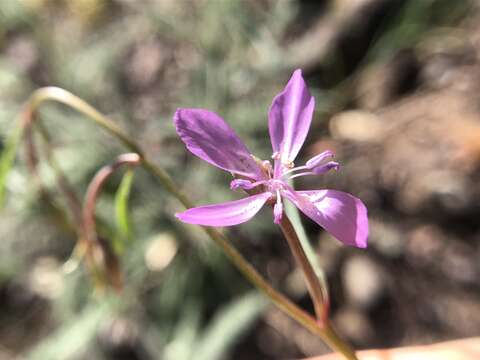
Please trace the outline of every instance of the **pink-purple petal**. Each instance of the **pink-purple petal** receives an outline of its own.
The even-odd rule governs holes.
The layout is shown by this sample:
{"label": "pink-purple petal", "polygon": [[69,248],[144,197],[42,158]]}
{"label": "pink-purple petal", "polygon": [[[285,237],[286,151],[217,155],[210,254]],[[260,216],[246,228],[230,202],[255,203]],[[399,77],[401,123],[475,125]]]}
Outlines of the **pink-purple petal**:
{"label": "pink-purple petal", "polygon": [[347,193],[333,190],[299,191],[288,190],[284,192],[285,196],[291,201],[306,215],[325,229],[336,238],[345,244],[362,248],[367,247],[368,227],[367,209],[361,200]]}
{"label": "pink-purple petal", "polygon": [[314,99],[310,94],[304,80],[300,68],[294,72],[294,73],[283,91],[275,97],[269,111],[269,131],[274,154],[277,153],[280,159],[275,161],[275,175],[279,176],[283,170],[282,169],[281,163],[293,162],[304,142],[310,127],[315,104]]}
{"label": "pink-purple petal", "polygon": [[177,132],[182,140],[190,151],[197,156],[213,165],[230,172],[257,180],[264,178],[263,173],[258,165],[252,157],[250,152],[230,126],[219,116],[215,113],[204,109],[178,109],[173,117]]}
{"label": "pink-purple petal", "polygon": [[238,200],[217,204],[198,207],[189,209],[181,213],[177,213],[176,217],[186,223],[210,226],[230,226],[239,224],[249,220],[258,213],[258,212],[272,195],[271,193],[267,192],[251,196]]}

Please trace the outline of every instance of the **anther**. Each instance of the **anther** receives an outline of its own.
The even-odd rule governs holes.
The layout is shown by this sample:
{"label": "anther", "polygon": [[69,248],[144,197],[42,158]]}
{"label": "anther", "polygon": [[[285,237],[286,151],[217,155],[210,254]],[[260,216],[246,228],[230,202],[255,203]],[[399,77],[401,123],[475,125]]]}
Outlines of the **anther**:
{"label": "anther", "polygon": [[333,157],[334,155],[333,151],[327,150],[315,156],[306,162],[305,166],[310,169],[312,169],[320,165],[321,162],[330,157]]}

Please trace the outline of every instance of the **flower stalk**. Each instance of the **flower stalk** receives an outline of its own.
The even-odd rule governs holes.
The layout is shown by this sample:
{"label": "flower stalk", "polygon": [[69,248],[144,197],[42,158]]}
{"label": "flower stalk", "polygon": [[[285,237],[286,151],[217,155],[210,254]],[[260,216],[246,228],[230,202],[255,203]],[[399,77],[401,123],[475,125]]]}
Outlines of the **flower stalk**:
{"label": "flower stalk", "polygon": [[80,252],[85,255],[89,267],[96,276],[96,278],[108,281],[106,282],[119,292],[122,288],[122,277],[118,258],[111,249],[108,243],[99,238],[96,230],[95,211],[97,201],[103,187],[106,182],[120,167],[125,166],[135,167],[141,164],[141,157],[136,153],[128,153],[118,156],[114,162],[101,168],[96,174],[88,186],[83,207],[82,220],[82,235],[80,243]]}
{"label": "flower stalk", "polygon": [[[45,87],[37,90],[32,94],[20,116],[20,122],[9,141],[8,152],[4,153],[0,162],[0,171],[9,168],[14,159],[15,151],[23,135],[25,128],[33,122],[36,113],[41,104],[50,101],[62,103],[78,111],[111,134],[124,144],[126,148],[138,155],[140,165],[157,178],[167,191],[177,198],[182,205],[188,208],[194,206],[191,200],[177,186],[174,181],[164,169],[147,159],[140,146],[131,139],[114,122],[78,97],[63,89],[55,87]],[[201,226],[208,235],[222,250],[244,276],[265,295],[282,311],[305,328],[322,339],[328,346],[342,354],[347,359],[357,359],[354,352],[335,332],[328,321],[318,322],[309,314],[296,305],[270,285],[268,281],[253,267],[222,233],[214,228]],[[86,233],[95,231],[95,225],[91,223],[91,210],[84,210],[83,216],[86,223]],[[90,190],[85,203],[85,208],[91,208],[91,203],[98,193],[98,184],[103,181],[97,180],[97,189]],[[0,187],[6,180],[2,177]],[[319,292],[316,298],[321,299]]]}
{"label": "flower stalk", "polygon": [[332,348],[341,353],[348,359],[356,359],[355,353],[351,347],[343,340],[339,336],[334,330],[331,325],[328,318],[329,312],[329,300],[327,290],[319,280],[317,275],[302,246],[299,238],[288,216],[284,213],[281,221],[279,225],[285,237],[297,264],[303,272],[309,293],[313,303],[315,312],[319,326],[324,330],[324,337],[329,339],[327,342]]}
{"label": "flower stalk", "polygon": [[317,276],[310,262],[307,257],[296,232],[290,220],[285,213],[283,214],[282,219],[279,225],[286,239],[297,264],[303,272],[309,293],[313,303],[317,319],[322,325],[328,322],[329,303],[326,290],[324,289]]}

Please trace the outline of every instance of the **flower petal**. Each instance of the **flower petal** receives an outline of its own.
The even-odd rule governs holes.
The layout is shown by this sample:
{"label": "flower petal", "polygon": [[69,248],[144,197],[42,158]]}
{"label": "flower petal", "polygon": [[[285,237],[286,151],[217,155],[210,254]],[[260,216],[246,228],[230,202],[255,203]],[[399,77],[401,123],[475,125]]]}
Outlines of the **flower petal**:
{"label": "flower petal", "polygon": [[178,109],[173,117],[177,132],[188,149],[194,154],[204,160],[218,167],[230,172],[248,177],[257,180],[263,178],[263,173],[258,165],[255,161],[246,147],[234,131],[222,118],[213,112],[202,109]]}
{"label": "flower petal", "polygon": [[304,80],[300,68],[294,72],[294,73],[283,91],[275,97],[270,108],[269,115],[269,131],[274,154],[277,153],[280,161],[275,161],[275,176],[281,175],[281,163],[286,164],[293,162],[304,142],[310,127],[315,104],[314,99],[310,94]]}
{"label": "flower petal", "polygon": [[176,217],[186,223],[210,226],[227,226],[236,225],[250,220],[262,207],[272,195],[270,192],[265,192],[260,194],[247,197],[243,199],[219,204],[203,206],[189,209],[181,213],[177,213]]}
{"label": "flower petal", "polygon": [[302,212],[324,228],[336,238],[345,244],[363,248],[367,247],[368,227],[367,209],[361,200],[347,193],[333,190],[301,191],[285,190],[284,195],[298,207]]}

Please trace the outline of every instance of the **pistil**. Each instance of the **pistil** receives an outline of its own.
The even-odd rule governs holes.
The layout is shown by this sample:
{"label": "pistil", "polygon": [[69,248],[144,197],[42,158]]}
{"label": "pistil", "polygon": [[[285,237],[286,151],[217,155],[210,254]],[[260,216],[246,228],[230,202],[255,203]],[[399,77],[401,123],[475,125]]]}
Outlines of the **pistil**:
{"label": "pistil", "polygon": [[281,197],[280,192],[279,190],[276,190],[276,198],[277,196],[276,202],[274,206],[273,212],[274,214],[274,223],[276,224],[280,224],[282,219],[283,211],[283,206]]}

